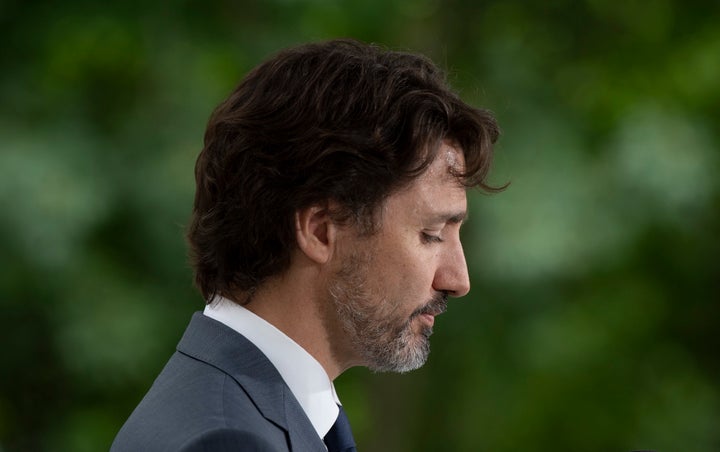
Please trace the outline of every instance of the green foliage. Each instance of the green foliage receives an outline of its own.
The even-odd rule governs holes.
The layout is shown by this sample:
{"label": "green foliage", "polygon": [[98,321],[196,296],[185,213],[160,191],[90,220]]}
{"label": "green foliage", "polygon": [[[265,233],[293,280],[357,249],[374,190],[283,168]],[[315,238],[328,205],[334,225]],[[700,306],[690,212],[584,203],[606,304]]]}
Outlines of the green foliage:
{"label": "green foliage", "polygon": [[425,53],[447,68],[452,83],[469,102],[495,110],[503,129],[493,179],[511,186],[495,196],[471,195],[471,219],[465,230],[466,250],[474,290],[438,320],[431,359],[424,369],[405,375],[375,375],[361,369],[351,370],[336,382],[364,451],[595,451],[644,449],[693,452],[720,450],[720,369],[717,358],[719,317],[720,141],[720,5],[709,1],[587,1],[355,0],[332,2],[322,0],[119,2],[0,2],[3,50],[0,54],[0,265],[0,329],[5,344],[0,370],[0,451],[88,451],[105,449],[171,353],[192,312],[203,306],[192,286],[182,234],[193,196],[193,166],[208,115],[247,70],[281,47],[310,40],[347,36]]}

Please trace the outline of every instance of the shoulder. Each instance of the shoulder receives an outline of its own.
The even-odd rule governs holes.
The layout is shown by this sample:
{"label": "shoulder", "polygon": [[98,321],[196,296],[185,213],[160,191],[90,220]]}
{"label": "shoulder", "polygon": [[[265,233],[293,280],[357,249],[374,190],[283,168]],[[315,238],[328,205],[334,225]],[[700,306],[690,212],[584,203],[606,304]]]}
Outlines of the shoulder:
{"label": "shoulder", "polygon": [[216,368],[188,357],[180,353],[176,353],[119,432],[113,445],[113,451],[130,450],[205,450],[210,451],[231,449],[242,451],[287,450],[287,438],[284,430],[264,417],[248,394],[233,378]]}
{"label": "shoulder", "polygon": [[271,441],[267,438],[262,437],[253,432],[228,428],[218,428],[203,433],[187,441],[179,450],[182,452],[198,452],[211,451],[215,452],[230,451],[257,452],[276,452],[280,450],[277,443]]}
{"label": "shoulder", "polygon": [[116,441],[111,448],[111,452],[139,451],[156,452],[166,451],[195,452],[222,452],[226,451],[241,452],[275,452],[290,451],[286,440],[282,437],[264,436],[261,432],[228,427],[220,427],[202,431],[196,432],[190,436],[179,434],[173,438],[164,437],[160,442],[155,439],[137,442]]}

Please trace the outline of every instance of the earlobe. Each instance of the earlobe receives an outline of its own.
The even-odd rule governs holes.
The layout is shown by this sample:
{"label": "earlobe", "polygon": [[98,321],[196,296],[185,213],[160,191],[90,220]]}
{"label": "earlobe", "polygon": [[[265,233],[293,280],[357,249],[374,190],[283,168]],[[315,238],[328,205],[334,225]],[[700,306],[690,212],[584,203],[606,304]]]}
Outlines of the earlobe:
{"label": "earlobe", "polygon": [[320,264],[326,263],[332,255],[335,239],[336,227],[330,215],[328,206],[315,205],[295,212],[295,220],[296,238],[299,249],[310,259]]}

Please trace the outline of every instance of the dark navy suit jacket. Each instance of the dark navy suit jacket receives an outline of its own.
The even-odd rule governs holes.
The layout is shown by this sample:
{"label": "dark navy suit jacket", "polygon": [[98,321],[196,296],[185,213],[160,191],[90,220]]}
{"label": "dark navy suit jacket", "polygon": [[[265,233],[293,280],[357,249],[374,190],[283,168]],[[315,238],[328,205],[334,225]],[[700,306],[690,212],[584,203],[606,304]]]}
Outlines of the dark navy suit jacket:
{"label": "dark navy suit jacket", "polygon": [[143,399],[120,430],[111,448],[111,452],[168,451],[261,451],[325,452],[326,448],[296,399],[275,368],[260,350],[240,334],[223,324],[196,312],[192,319],[174,354]]}

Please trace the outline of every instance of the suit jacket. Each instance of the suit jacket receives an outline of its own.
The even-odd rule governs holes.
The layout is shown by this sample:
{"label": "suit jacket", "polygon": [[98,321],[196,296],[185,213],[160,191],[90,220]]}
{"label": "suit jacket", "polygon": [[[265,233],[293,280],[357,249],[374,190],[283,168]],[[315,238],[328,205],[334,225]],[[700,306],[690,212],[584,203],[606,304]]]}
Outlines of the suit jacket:
{"label": "suit jacket", "polygon": [[259,349],[240,334],[225,325],[199,313],[195,313],[175,352],[146,395],[120,430],[111,448],[111,452],[164,451],[261,451],[325,452],[326,448],[296,399],[276,369]]}

